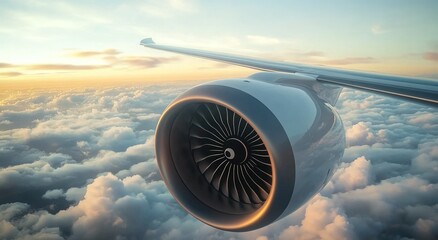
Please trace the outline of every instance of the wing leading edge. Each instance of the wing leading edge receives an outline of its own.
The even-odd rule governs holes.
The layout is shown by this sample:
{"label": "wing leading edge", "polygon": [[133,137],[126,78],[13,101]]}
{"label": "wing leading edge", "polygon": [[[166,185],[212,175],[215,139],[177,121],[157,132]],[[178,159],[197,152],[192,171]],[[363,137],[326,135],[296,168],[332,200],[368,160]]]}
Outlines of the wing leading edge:
{"label": "wing leading edge", "polygon": [[438,81],[426,79],[396,76],[352,71],[323,67],[281,62],[269,61],[214,52],[180,47],[156,44],[151,38],[146,38],[139,43],[146,47],[167,51],[228,63],[265,71],[271,71],[291,73],[300,73],[315,76],[318,81],[343,86],[394,96],[403,98],[407,100],[438,106]]}

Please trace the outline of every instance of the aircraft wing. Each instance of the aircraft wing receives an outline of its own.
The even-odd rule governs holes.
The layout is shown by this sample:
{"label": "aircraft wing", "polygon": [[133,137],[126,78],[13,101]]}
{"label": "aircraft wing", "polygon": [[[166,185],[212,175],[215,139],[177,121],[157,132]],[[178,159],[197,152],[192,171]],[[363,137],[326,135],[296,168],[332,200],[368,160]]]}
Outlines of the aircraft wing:
{"label": "aircraft wing", "polygon": [[221,53],[195,49],[157,44],[150,38],[146,38],[139,43],[146,47],[167,51],[228,63],[260,70],[291,73],[298,73],[310,75],[315,77],[317,81],[369,91],[403,98],[407,100],[428,104],[437,107],[438,105],[438,81],[436,80],[388,75],[353,71],[324,67],[290,63],[270,61]]}

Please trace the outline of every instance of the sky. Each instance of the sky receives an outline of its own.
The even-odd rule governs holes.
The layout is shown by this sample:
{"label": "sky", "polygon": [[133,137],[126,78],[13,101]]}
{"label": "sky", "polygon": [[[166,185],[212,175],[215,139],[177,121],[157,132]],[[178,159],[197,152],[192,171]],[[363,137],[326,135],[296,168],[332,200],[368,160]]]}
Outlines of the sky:
{"label": "sky", "polygon": [[259,230],[243,233],[235,233],[218,230],[203,224],[185,212],[170,195],[158,172],[154,150],[155,127],[162,112],[173,99],[191,87],[211,79],[244,77],[256,71],[140,47],[138,42],[145,37],[153,37],[156,42],[231,53],[267,59],[438,79],[438,18],[436,1],[277,1],[273,4],[266,1],[199,1],[195,0],[75,1],[4,1],[0,3],[0,155],[0,239],[314,239],[438,239],[438,109],[344,88],[335,107],[344,122],[347,145],[340,167],[325,188],[297,211],[281,220]]}
{"label": "sky", "polygon": [[344,0],[326,1],[277,1],[273,3],[262,1],[217,1],[181,0],[73,1],[21,0],[15,1],[5,0],[1,2],[0,13],[2,19],[0,26],[0,82],[13,82],[24,81],[28,84],[40,81],[104,81],[151,81],[225,78],[248,75],[251,70],[143,48],[138,44],[144,37],[153,37],[156,42],[233,53],[274,60],[304,63],[405,75],[438,78],[438,31],[436,27],[438,2],[434,1],[412,1],[408,0],[386,1],[373,0],[362,2]]}

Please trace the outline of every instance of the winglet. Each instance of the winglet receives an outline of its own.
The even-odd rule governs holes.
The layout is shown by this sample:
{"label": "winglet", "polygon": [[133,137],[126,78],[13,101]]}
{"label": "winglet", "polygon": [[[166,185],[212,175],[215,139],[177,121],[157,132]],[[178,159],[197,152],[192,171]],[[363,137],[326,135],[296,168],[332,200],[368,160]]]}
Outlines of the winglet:
{"label": "winglet", "polygon": [[143,46],[150,45],[155,44],[155,43],[152,38],[146,38],[142,40],[141,39],[140,45],[145,45]]}

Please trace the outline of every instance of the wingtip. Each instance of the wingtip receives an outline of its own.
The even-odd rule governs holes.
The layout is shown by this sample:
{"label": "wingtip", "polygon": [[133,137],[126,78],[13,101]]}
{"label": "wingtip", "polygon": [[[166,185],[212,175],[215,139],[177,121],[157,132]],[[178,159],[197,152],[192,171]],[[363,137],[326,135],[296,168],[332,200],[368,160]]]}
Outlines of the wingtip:
{"label": "wingtip", "polygon": [[152,38],[146,38],[142,40],[141,39],[140,45],[148,45],[155,44],[155,43]]}

